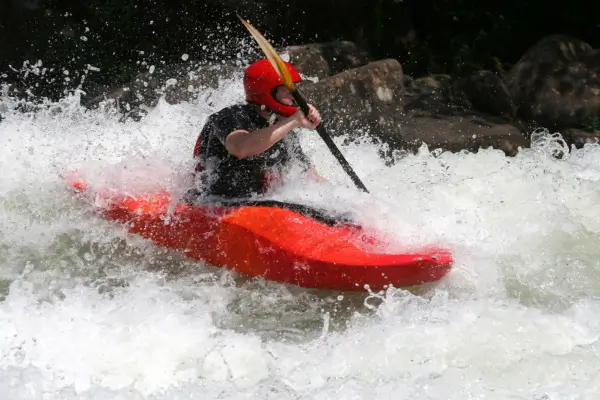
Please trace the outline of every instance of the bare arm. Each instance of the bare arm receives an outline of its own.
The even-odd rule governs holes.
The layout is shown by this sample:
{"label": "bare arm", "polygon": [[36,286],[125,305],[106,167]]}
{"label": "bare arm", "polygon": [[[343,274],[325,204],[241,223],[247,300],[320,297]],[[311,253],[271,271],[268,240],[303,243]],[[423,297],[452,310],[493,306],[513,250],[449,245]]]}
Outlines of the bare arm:
{"label": "bare arm", "polygon": [[314,129],[320,122],[320,116],[317,110],[310,104],[309,116],[307,117],[300,111],[290,117],[285,118],[269,127],[250,132],[243,130],[237,130],[230,133],[225,140],[225,148],[232,154],[241,159],[259,154],[267,150],[272,146],[285,137],[285,135],[295,128],[302,127],[309,129]]}
{"label": "bare arm", "polygon": [[269,127],[250,132],[243,130],[237,130],[230,133],[227,137],[225,142],[225,146],[228,151],[240,159],[260,154],[268,149],[282,139],[293,129],[300,126],[296,118],[290,117],[283,120]]}

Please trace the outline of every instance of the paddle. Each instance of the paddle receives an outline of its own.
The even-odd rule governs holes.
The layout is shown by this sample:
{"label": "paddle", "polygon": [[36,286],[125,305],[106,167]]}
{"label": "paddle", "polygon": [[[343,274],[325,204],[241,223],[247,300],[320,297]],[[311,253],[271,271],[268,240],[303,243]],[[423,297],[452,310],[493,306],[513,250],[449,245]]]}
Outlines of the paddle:
{"label": "paddle", "polygon": [[[304,114],[308,116],[309,108],[306,102],[297,89],[293,81],[287,68],[275,50],[259,31],[238,15],[238,17],[254,38],[281,78],[284,84],[289,91]],[[369,193],[366,188],[342,154],[329,135],[323,126],[319,124],[317,131],[331,152],[339,162],[345,171],[350,177],[357,187],[367,193]]]}

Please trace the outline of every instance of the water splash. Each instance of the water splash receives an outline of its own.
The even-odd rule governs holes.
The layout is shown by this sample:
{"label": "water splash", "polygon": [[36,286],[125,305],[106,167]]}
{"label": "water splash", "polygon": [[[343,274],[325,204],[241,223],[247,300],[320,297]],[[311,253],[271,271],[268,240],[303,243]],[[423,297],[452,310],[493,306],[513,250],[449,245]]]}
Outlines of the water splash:
{"label": "water splash", "polygon": [[37,101],[36,105],[2,94],[0,137],[0,297],[0,395],[13,399],[56,398],[66,399],[207,397],[212,398],[437,398],[546,398],[591,397],[598,392],[599,274],[598,254],[600,149],[596,144],[569,150],[558,134],[535,132],[531,146],[512,159],[491,148],[474,154],[441,152],[424,147],[415,155],[399,154],[388,160],[380,158],[381,145],[367,137],[344,145],[343,138],[334,139],[372,194],[357,191],[315,133],[300,131],[302,145],[328,183],[319,186],[293,171],[274,197],[352,212],[367,229],[381,230],[404,246],[437,242],[453,249],[457,266],[443,282],[422,287],[350,294],[308,290],[239,276],[183,257],[125,232],[123,228],[100,219],[66,190],[62,174],[75,169],[98,181],[135,192],[162,187],[183,192],[197,134],[209,114],[244,97],[239,80],[221,81],[220,90],[199,92],[192,102],[171,106],[163,99],[138,123],[124,120],[108,103],[93,111],[81,108],[77,91],[57,102]]}

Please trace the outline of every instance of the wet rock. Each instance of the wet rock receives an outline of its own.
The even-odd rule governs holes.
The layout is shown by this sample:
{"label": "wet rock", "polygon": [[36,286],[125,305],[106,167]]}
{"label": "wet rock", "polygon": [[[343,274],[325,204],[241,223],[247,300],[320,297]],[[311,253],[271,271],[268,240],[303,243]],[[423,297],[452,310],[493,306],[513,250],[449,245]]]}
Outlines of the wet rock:
{"label": "wet rock", "polygon": [[299,85],[299,89],[309,102],[314,103],[319,109],[329,128],[341,133],[352,133],[358,130],[368,128],[378,129],[388,121],[393,120],[395,114],[401,110],[404,87],[403,72],[399,62],[391,58],[370,63],[362,67],[351,69],[322,80],[316,83],[308,82]]}
{"label": "wet rock", "polygon": [[410,112],[413,110],[425,110],[434,113],[442,113],[446,114],[455,108],[452,102],[452,85],[453,79],[451,76],[443,74],[435,74],[410,80],[406,87],[404,95],[404,112]]}
{"label": "wet rock", "polygon": [[502,150],[507,156],[515,156],[520,148],[529,147],[529,140],[518,128],[494,116],[473,112],[465,112],[461,114],[450,115],[436,114],[425,112],[416,112],[397,118],[398,130],[389,133],[388,137],[382,138],[394,148],[400,148],[415,151],[424,143],[431,149],[438,148],[444,150],[457,152],[463,150],[475,152],[482,148],[490,147]]}
{"label": "wet rock", "polygon": [[451,76],[444,74],[435,74],[426,76],[415,79],[411,79],[406,88],[413,94],[424,95],[436,95],[449,100],[448,97],[453,80]]}
{"label": "wet rock", "polygon": [[459,79],[453,83],[453,100],[473,109],[502,117],[508,120],[513,120],[516,115],[516,109],[512,95],[503,80],[496,74],[491,71],[483,70],[467,77]]}
{"label": "wet rock", "polygon": [[544,38],[530,48],[507,74],[505,81],[518,107],[518,114],[523,118],[537,123],[549,129],[559,129],[567,127],[582,128],[592,119],[600,115],[600,56],[597,50],[593,50],[590,45],[580,40],[564,35],[552,35]]}
{"label": "wet rock", "polygon": [[600,131],[588,131],[580,129],[572,128],[566,128],[560,132],[562,135],[566,143],[570,146],[574,146],[577,148],[581,148],[588,144],[595,144],[600,143]]}
{"label": "wet rock", "polygon": [[373,60],[370,57],[367,53],[360,50],[353,42],[347,41],[336,41],[338,42],[320,43],[316,43],[304,45],[291,46],[281,49],[281,53],[287,53],[289,57],[289,61],[296,67],[301,74],[322,79],[337,74],[346,70],[362,66]]}
{"label": "wet rock", "polygon": [[495,116],[476,112],[451,104],[449,97],[452,79],[448,76],[428,77],[411,80],[409,87],[405,87],[401,65],[395,60],[381,60],[334,76],[312,84],[306,84],[300,89],[307,99],[317,105],[322,114],[324,123],[332,135],[348,134],[351,139],[361,135],[365,132],[389,145],[392,150],[404,150],[415,151],[424,143],[433,148],[454,151],[466,150],[473,151],[489,147],[501,149],[508,155],[515,155],[520,147],[527,147],[530,143],[518,128]]}

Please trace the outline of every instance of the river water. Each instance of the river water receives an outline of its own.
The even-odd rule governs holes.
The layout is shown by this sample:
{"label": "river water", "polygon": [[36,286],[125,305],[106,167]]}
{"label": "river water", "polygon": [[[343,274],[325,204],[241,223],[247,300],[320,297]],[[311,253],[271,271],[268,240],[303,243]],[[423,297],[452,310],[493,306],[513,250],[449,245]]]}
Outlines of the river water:
{"label": "river water", "polygon": [[[179,194],[184,190],[191,152],[199,130],[210,113],[242,98],[239,81],[228,81],[217,92],[205,92],[189,104],[171,105],[161,101],[141,122],[122,122],[110,109],[85,110],[74,95],[30,113],[17,112],[17,102],[5,95],[1,98],[0,149],[0,397],[4,399],[173,399],[204,398],[227,399],[595,399],[600,390],[600,301],[600,211],[600,146],[591,145],[577,151],[564,148],[559,135],[536,134],[531,148],[510,159],[497,150],[452,154],[424,148],[417,154],[383,160],[380,145],[368,138],[344,145],[341,137],[335,140],[370,192],[359,193],[314,132],[299,132],[305,150],[329,184],[318,185],[291,175],[287,184],[272,196],[354,213],[358,220],[406,245],[439,244],[455,252],[456,266],[442,282],[408,290],[392,289],[382,293],[346,293],[312,290],[241,277],[158,247],[97,216],[66,189],[62,175],[76,168],[95,179],[120,185],[130,191],[167,187]],[[555,149],[565,150],[562,158],[551,157]]]}

